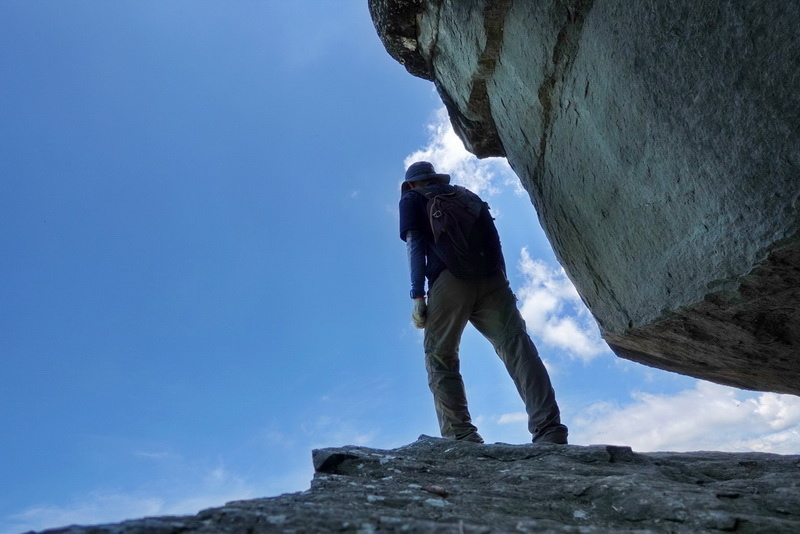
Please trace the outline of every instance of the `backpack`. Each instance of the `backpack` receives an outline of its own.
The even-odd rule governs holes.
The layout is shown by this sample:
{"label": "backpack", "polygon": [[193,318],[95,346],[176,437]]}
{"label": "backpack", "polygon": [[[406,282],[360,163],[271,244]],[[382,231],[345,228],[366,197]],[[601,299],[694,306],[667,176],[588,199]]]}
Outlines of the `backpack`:
{"label": "backpack", "polygon": [[433,251],[442,261],[450,272],[458,278],[479,278],[486,277],[494,273],[500,265],[501,261],[496,253],[492,253],[491,233],[486,226],[492,224],[488,204],[475,194],[462,186],[440,186],[432,185],[412,190],[423,195],[427,200],[426,212],[433,238]]}

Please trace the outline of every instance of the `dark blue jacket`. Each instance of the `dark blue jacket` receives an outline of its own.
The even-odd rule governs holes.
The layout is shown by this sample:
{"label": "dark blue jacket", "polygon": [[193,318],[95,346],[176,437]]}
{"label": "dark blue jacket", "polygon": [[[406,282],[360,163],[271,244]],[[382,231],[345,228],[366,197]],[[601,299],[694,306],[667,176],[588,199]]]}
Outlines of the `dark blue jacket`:
{"label": "dark blue jacket", "polygon": [[[427,277],[429,291],[437,277],[447,268],[435,252],[435,246],[427,212],[428,199],[418,191],[411,190],[402,197],[399,205],[400,219],[400,237],[407,243],[412,286],[411,298],[425,297],[424,280]],[[501,269],[505,269],[501,245],[493,219],[488,210],[483,210],[475,228],[480,232],[485,243],[485,248],[492,259]],[[454,186],[445,184],[427,185],[426,190],[434,189],[438,192],[444,193],[452,191]],[[410,231],[412,239],[408,240]]]}

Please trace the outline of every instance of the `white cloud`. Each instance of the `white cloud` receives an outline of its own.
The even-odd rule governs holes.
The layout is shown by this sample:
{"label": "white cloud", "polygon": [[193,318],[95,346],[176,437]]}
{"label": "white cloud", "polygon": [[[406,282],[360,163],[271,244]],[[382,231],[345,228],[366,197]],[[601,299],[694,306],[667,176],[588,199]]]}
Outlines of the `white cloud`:
{"label": "white cloud", "polygon": [[[779,454],[800,454],[800,398],[790,395],[750,392],[698,380],[694,388],[681,391],[672,395],[660,395],[643,392],[632,393],[632,402],[623,405],[602,401],[594,403],[572,419],[565,421],[570,428],[570,442],[574,444],[612,444],[628,446],[639,452],[711,450],[733,452],[767,452]],[[527,439],[524,424],[528,418],[523,411],[482,417],[481,421],[500,441],[523,442]]]}
{"label": "white cloud", "polygon": [[454,182],[464,186],[478,194],[496,194],[502,185],[515,184],[518,190],[522,190],[519,181],[504,158],[488,158],[481,160],[466,150],[462,142],[454,132],[445,108],[443,107],[436,111],[433,122],[427,126],[429,133],[429,142],[426,146],[405,158],[404,164],[406,168],[414,162],[424,160],[432,163],[437,172],[451,174]]}
{"label": "white cloud", "polygon": [[525,412],[516,412],[514,413],[504,414],[499,416],[497,419],[497,424],[508,424],[527,423],[528,417]]}
{"label": "white cloud", "polygon": [[638,451],[670,450],[675,451],[703,450],[772,452],[783,454],[797,454],[800,450],[800,398],[789,395],[747,392],[698,380],[695,389],[684,390],[674,395],[659,395],[641,392],[632,394],[633,402],[624,406],[601,402],[593,405],[572,422],[570,432],[576,443],[609,443],[627,445]]}
{"label": "white cloud", "polygon": [[526,248],[522,248],[519,266],[525,280],[517,293],[521,304],[520,310],[533,336],[544,345],[561,349],[578,358],[587,361],[602,353],[609,352],[607,345],[602,341],[598,328],[591,315],[582,302],[575,288],[562,269],[553,269],[543,262],[532,259]]}

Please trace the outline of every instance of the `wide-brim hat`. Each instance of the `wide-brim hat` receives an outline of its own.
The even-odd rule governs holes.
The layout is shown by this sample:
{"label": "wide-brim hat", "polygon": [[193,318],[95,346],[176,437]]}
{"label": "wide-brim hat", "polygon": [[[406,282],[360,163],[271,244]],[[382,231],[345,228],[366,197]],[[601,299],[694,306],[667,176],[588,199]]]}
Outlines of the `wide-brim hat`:
{"label": "wide-brim hat", "polygon": [[449,174],[436,173],[432,164],[426,161],[419,161],[410,165],[406,171],[404,181],[401,187],[401,197],[411,189],[409,183],[414,182],[428,180],[435,180],[440,183],[449,184],[451,178]]}

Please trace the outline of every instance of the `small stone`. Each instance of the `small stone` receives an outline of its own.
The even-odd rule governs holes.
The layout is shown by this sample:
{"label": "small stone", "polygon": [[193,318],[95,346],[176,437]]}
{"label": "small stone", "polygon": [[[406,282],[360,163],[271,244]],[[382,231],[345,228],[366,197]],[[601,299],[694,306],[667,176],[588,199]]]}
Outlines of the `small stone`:
{"label": "small stone", "polygon": [[440,486],[436,485],[430,485],[428,486],[423,486],[421,489],[430,493],[436,494],[444,498],[449,495],[448,491],[444,488]]}

